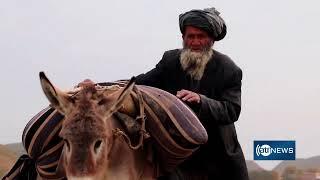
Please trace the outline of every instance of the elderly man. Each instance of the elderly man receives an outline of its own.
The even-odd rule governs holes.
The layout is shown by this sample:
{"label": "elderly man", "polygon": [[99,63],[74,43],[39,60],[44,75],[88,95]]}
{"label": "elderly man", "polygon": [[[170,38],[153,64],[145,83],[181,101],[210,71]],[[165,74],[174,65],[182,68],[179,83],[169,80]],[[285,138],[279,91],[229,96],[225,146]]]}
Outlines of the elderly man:
{"label": "elderly man", "polygon": [[237,138],[234,122],[238,120],[241,108],[241,87],[242,71],[229,57],[217,51],[212,49],[214,42],[223,39],[227,33],[225,22],[214,8],[202,10],[191,10],[179,16],[180,29],[182,34],[183,44],[183,49],[176,49],[165,52],[161,60],[155,68],[144,74],[138,75],[135,83],[157,87],[167,91],[175,95],[190,106],[198,116],[208,133],[208,142],[192,155],[191,158],[181,164],[176,171],[167,176],[161,177],[158,179],[206,179],[229,180],[248,180],[248,174],[243,153]]}

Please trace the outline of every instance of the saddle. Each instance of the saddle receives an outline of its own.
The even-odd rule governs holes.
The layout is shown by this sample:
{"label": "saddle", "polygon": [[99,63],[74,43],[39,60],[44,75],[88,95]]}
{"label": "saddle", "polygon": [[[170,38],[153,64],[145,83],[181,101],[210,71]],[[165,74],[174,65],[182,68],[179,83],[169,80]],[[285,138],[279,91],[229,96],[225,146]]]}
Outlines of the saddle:
{"label": "saddle", "polygon": [[[206,131],[197,117],[189,107],[173,95],[165,91],[153,87],[141,85],[135,85],[130,97],[124,103],[123,107],[115,114],[119,119],[122,124],[127,124],[129,128],[124,128],[123,131],[128,137],[129,144],[136,147],[139,142],[139,138],[137,134],[142,128],[147,134],[151,136],[151,140],[158,168],[157,174],[161,174],[173,171],[176,166],[188,158],[192,153],[198,149],[200,145],[206,143],[208,138]],[[42,177],[46,179],[65,179],[64,175],[59,169],[59,161],[63,146],[63,141],[59,136],[64,116],[50,106],[41,111],[29,121],[24,130],[22,140],[24,146],[28,155],[21,156],[13,167],[3,179],[21,179],[21,177],[31,177],[38,173]],[[121,82],[113,82],[109,83],[99,83],[99,87],[107,87],[116,85],[122,88],[126,84]],[[139,126],[134,125],[131,121],[143,118],[144,123]],[[143,113],[141,118],[141,112]]]}

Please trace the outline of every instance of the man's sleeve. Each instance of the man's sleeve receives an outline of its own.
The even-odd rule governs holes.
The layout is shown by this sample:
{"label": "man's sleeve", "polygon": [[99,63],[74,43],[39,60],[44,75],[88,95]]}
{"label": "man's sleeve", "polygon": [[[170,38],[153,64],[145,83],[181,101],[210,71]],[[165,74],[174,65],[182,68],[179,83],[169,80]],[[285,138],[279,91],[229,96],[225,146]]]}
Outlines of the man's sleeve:
{"label": "man's sleeve", "polygon": [[201,120],[207,121],[211,122],[202,122],[205,124],[211,124],[213,123],[217,125],[227,125],[233,123],[238,120],[240,114],[241,108],[241,89],[242,71],[238,68],[231,76],[226,82],[221,95],[218,99],[213,99],[206,96],[200,94],[201,100],[199,115]]}

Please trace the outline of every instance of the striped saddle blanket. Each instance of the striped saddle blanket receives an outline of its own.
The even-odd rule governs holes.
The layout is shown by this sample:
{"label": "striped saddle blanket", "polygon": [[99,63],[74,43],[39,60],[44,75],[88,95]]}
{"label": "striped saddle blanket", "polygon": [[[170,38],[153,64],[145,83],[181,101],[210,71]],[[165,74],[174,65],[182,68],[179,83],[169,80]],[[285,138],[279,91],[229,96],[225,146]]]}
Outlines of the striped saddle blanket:
{"label": "striped saddle blanket", "polygon": [[[140,85],[135,85],[135,89],[139,90],[142,95],[144,102],[145,113],[146,119],[145,124],[147,132],[151,135],[156,157],[156,161],[162,173],[172,171],[176,166],[187,158],[202,144],[206,143],[207,139],[207,132],[191,109],[181,101],[173,95],[165,91],[152,87]],[[59,164],[60,157],[64,143],[58,134],[61,129],[62,123],[64,116],[53,108],[49,106],[38,113],[29,121],[24,130],[22,140],[24,146],[27,154],[20,157],[12,168],[2,179],[35,179],[38,175],[45,179],[65,179],[63,171]],[[100,83],[101,86],[122,85],[118,83]],[[132,95],[136,95],[134,90]]]}

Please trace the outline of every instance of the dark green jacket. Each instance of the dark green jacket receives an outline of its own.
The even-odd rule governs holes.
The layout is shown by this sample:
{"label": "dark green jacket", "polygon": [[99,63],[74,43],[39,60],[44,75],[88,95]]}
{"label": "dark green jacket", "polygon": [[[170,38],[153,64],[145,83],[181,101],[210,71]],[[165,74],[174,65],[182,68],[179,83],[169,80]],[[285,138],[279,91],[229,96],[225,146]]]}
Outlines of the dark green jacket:
{"label": "dark green jacket", "polygon": [[188,160],[181,165],[181,168],[193,171],[197,171],[209,174],[210,179],[243,180],[248,180],[247,170],[243,153],[237,138],[234,122],[237,121],[241,110],[241,87],[242,71],[229,57],[214,50],[214,55],[207,65],[202,79],[199,81],[192,80],[181,67],[179,58],[182,51],[178,49],[165,52],[161,61],[157,64],[155,68],[145,74],[138,75],[135,83],[156,87],[167,91],[175,95],[177,91],[184,89],[196,92],[201,95],[201,101],[200,105],[190,105],[208,132],[208,142],[204,145]]}

